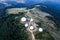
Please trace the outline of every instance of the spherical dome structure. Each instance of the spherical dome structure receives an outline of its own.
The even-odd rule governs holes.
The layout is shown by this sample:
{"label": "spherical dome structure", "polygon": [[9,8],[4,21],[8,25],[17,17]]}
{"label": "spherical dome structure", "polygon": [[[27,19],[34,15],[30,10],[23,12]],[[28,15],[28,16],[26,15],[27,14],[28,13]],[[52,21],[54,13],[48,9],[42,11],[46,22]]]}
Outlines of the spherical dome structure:
{"label": "spherical dome structure", "polygon": [[23,17],[21,19],[22,22],[26,21],[26,19],[27,18]]}
{"label": "spherical dome structure", "polygon": [[26,22],[25,27],[28,27],[28,23],[27,24]]}
{"label": "spherical dome structure", "polygon": [[33,21],[32,17],[30,20],[31,21]]}
{"label": "spherical dome structure", "polygon": [[43,32],[43,28],[39,28],[39,32]]}
{"label": "spherical dome structure", "polygon": [[33,30],[35,28],[32,26],[30,26],[30,29]]}

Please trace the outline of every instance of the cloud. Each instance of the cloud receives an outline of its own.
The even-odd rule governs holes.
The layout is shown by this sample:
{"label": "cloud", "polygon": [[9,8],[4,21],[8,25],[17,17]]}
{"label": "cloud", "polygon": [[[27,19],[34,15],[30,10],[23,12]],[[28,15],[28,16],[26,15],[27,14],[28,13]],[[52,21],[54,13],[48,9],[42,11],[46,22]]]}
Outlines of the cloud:
{"label": "cloud", "polygon": [[20,3],[25,3],[25,0],[18,0],[15,2]]}
{"label": "cloud", "polygon": [[18,3],[25,3],[26,0],[0,0],[0,2],[9,1],[14,1]]}
{"label": "cloud", "polygon": [[0,0],[0,3],[4,4],[6,6],[11,6],[11,2],[10,4],[5,1],[12,1],[18,3],[25,3],[25,0]]}
{"label": "cloud", "polygon": [[25,3],[26,0],[8,0],[10,1],[14,1],[18,3]]}
{"label": "cloud", "polygon": [[3,3],[7,0],[0,0],[0,3]]}
{"label": "cloud", "polygon": [[11,4],[9,4],[5,1],[7,0],[0,0],[0,3],[5,5],[6,6],[11,6]]}
{"label": "cloud", "polygon": [[4,0],[0,0],[1,1],[6,1]]}

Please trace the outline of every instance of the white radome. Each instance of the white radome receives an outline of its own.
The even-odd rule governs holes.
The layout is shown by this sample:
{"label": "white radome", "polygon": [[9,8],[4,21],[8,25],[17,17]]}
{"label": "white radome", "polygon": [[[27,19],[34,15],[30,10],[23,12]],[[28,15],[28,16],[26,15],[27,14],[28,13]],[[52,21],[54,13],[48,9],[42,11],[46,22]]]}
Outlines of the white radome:
{"label": "white radome", "polygon": [[32,17],[30,20],[31,21],[33,21]]}
{"label": "white radome", "polygon": [[30,29],[33,30],[35,28],[32,26],[30,26]]}
{"label": "white radome", "polygon": [[43,28],[39,28],[39,32],[43,32]]}
{"label": "white radome", "polygon": [[22,16],[21,21],[25,22],[23,21],[26,21],[26,19],[27,18],[23,17]]}
{"label": "white radome", "polygon": [[25,27],[28,27],[28,24],[26,22]]}

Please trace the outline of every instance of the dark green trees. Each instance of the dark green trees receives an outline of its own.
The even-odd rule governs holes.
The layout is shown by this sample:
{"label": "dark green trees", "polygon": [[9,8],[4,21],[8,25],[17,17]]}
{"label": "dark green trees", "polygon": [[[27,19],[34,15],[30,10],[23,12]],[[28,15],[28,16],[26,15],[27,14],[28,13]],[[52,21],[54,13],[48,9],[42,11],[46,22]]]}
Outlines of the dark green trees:
{"label": "dark green trees", "polygon": [[[28,35],[23,25],[23,24],[20,23],[20,18],[21,16],[17,14],[18,15],[11,14],[9,15],[5,15],[7,16],[0,17],[0,40],[28,40]],[[18,16],[18,18],[16,20],[15,17]],[[22,14],[21,13],[21,15],[22,15]]]}

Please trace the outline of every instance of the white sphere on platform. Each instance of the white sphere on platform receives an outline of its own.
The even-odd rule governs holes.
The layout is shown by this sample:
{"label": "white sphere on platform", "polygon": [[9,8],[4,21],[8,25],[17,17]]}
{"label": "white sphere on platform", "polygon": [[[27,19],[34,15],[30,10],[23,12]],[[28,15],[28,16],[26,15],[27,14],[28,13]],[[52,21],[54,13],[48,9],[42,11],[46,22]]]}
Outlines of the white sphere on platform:
{"label": "white sphere on platform", "polygon": [[43,32],[43,28],[39,28],[39,32]]}
{"label": "white sphere on platform", "polygon": [[35,28],[32,26],[30,26],[30,29],[33,30]]}
{"label": "white sphere on platform", "polygon": [[26,22],[25,27],[28,27],[28,23],[27,24]]}
{"label": "white sphere on platform", "polygon": [[30,20],[31,21],[33,21],[32,17]]}
{"label": "white sphere on platform", "polygon": [[22,22],[26,21],[26,19],[27,18],[23,17],[21,19]]}

